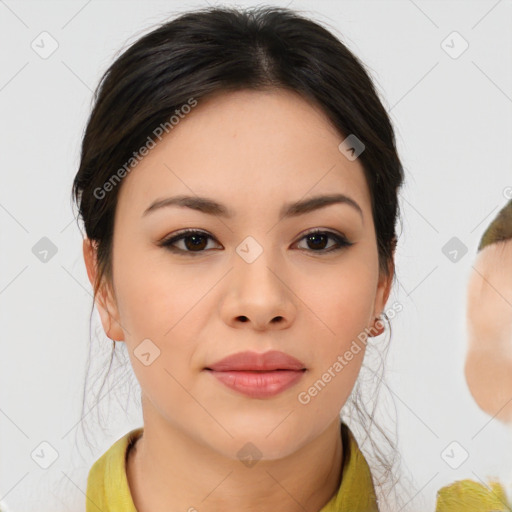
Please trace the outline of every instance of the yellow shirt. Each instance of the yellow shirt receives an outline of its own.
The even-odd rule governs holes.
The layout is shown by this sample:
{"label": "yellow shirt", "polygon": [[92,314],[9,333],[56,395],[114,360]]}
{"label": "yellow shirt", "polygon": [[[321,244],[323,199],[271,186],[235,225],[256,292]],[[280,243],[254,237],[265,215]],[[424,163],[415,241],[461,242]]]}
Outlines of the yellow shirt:
{"label": "yellow shirt", "polygon": [[[125,464],[127,452],[130,446],[143,432],[143,427],[131,431],[116,441],[92,466],[88,475],[86,495],[86,512],[137,512],[133,502],[128,483]],[[344,463],[340,487],[330,500],[319,512],[378,512],[377,501],[369,467],[352,434],[347,425],[341,423],[341,434],[344,453],[343,457]]]}

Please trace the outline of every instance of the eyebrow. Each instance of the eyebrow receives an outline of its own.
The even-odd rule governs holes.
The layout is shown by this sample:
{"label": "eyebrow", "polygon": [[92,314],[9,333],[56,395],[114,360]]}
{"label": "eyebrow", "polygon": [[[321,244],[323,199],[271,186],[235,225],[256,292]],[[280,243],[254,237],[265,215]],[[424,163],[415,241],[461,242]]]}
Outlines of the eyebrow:
{"label": "eyebrow", "polygon": [[[143,212],[143,217],[150,213],[162,208],[176,206],[184,208],[189,208],[203,213],[230,219],[234,217],[234,213],[226,206],[212,199],[204,197],[183,195],[170,197],[156,200]],[[357,210],[363,220],[364,219],[362,209],[356,201],[344,194],[331,194],[318,196],[294,202],[284,204],[279,213],[279,220],[301,215],[335,204],[346,204]]]}

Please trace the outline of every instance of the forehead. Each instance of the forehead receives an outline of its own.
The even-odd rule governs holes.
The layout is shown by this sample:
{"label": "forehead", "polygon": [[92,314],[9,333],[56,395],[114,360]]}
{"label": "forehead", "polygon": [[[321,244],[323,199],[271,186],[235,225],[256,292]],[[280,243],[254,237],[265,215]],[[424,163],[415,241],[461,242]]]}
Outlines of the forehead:
{"label": "forehead", "polygon": [[118,206],[128,202],[132,211],[137,210],[140,216],[150,202],[174,193],[215,197],[222,203],[238,205],[232,209],[257,210],[274,203],[277,210],[285,202],[301,199],[305,196],[329,193],[343,193],[349,195],[365,209],[370,208],[370,198],[362,166],[358,160],[349,161],[338,148],[345,136],[339,133],[320,109],[295,93],[283,90],[263,91],[244,90],[219,94],[198,101],[188,114],[184,114],[174,126],[124,179]]}

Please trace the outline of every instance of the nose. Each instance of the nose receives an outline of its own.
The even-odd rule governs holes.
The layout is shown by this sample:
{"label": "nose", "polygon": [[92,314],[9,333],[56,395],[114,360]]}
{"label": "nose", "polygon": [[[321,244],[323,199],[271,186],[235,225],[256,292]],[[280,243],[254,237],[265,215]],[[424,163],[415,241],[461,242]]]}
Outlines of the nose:
{"label": "nose", "polygon": [[259,331],[270,329],[283,329],[289,327],[295,319],[297,299],[292,290],[292,283],[282,268],[276,267],[276,263],[271,264],[264,251],[254,262],[248,263],[241,258],[234,262],[234,266],[226,281],[226,291],[222,306],[222,316],[225,322],[231,326],[238,328],[243,327]]}

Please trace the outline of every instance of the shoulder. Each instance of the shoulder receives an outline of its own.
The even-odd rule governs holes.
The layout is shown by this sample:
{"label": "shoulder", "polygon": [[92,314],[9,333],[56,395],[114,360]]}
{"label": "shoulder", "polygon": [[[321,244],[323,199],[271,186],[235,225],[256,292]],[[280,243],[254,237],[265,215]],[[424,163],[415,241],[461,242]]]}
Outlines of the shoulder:
{"label": "shoulder", "polygon": [[341,483],[337,492],[326,505],[322,508],[320,512],[338,512],[342,511],[359,512],[378,512],[377,501],[371,473],[365,458],[359,447],[353,434],[349,428],[345,423],[341,423],[341,434],[343,449],[343,457],[341,475]]}
{"label": "shoulder", "polygon": [[507,511],[511,510],[505,491],[501,484],[497,482],[491,482],[487,485],[476,482],[472,480],[466,479],[451,484],[442,488],[438,491],[435,512],[479,512],[485,510],[491,510],[496,512]]}
{"label": "shoulder", "polygon": [[99,508],[105,511],[114,510],[111,504],[120,503],[130,503],[131,499],[126,473],[126,456],[129,448],[134,441],[144,432],[142,427],[130,431],[124,435],[115,442],[94,462],[89,471],[87,480],[86,501],[86,510]]}

